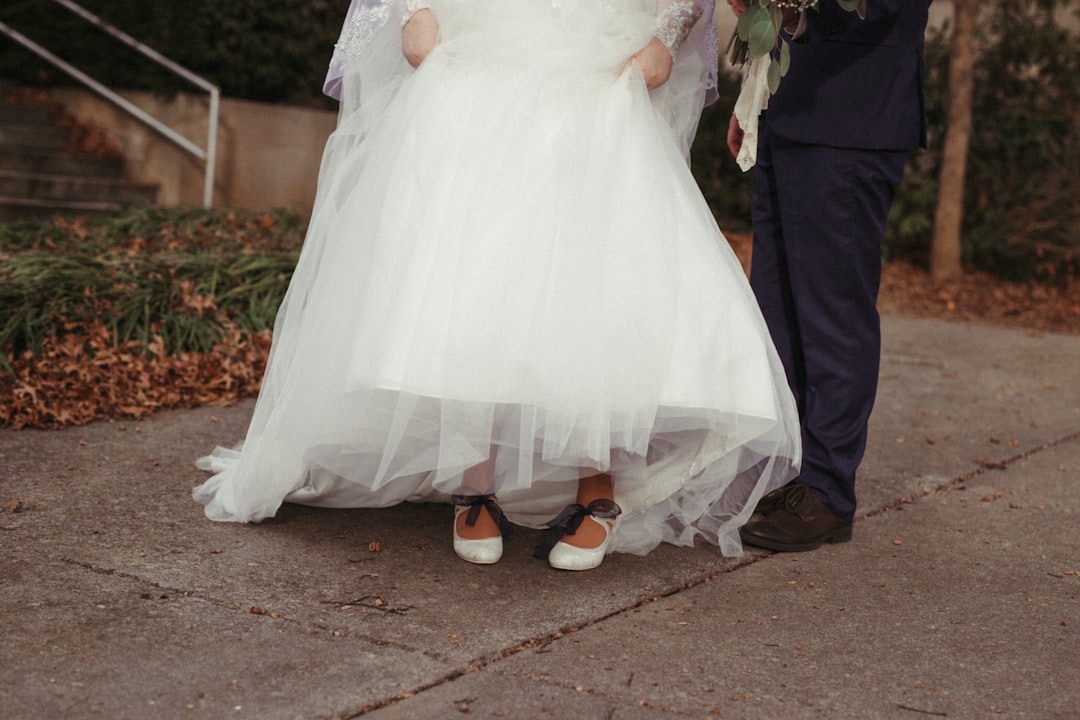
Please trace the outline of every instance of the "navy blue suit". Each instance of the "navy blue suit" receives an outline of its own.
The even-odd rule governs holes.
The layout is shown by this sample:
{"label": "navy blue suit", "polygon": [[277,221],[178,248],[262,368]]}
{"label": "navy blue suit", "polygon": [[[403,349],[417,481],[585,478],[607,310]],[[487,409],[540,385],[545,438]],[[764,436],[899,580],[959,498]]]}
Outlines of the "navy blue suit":
{"label": "navy blue suit", "polygon": [[855,514],[855,473],[865,450],[868,421],[876,393],[880,355],[880,323],[875,304],[880,283],[881,245],[889,209],[910,151],[925,144],[926,131],[923,107],[923,42],[930,0],[869,0],[866,19],[840,9],[833,0],[822,0],[818,12],[809,11],[805,33],[791,43],[792,65],[761,119],[752,211],[754,234],[751,283],[788,375],[802,423],[803,467],[797,482],[810,486],[829,509],[845,520]]}

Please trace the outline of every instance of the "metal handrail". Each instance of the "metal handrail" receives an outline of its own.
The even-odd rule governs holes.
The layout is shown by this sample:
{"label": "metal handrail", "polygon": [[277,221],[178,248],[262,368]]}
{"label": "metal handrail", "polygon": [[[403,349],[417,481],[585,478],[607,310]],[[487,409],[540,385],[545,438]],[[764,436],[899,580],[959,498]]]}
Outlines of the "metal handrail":
{"label": "metal handrail", "polygon": [[205,150],[170,127],[110,89],[0,21],[0,31],[129,113],[205,163],[203,206],[209,208],[213,203],[213,190],[216,165],[218,120],[220,109],[220,88],[169,59],[94,15],[70,0],[52,0],[58,4],[93,24],[105,32],[162,66],[209,93],[210,97],[207,144]]}

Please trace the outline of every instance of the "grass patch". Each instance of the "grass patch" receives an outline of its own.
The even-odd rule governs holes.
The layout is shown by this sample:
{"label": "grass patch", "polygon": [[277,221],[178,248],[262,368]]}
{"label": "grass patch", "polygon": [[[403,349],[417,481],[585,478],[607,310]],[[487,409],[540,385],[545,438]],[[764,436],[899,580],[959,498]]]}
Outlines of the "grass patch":
{"label": "grass patch", "polygon": [[[138,416],[157,408],[203,404],[215,398],[199,388],[226,386],[221,402],[256,392],[273,322],[299,254],[305,230],[299,218],[291,213],[140,208],[82,218],[0,225],[0,425],[60,426],[115,415]],[[240,360],[259,372],[231,367]],[[161,388],[149,387],[140,379],[150,376]],[[128,369],[139,366],[141,375],[129,378]]]}
{"label": "grass patch", "polygon": [[231,323],[250,333],[269,329],[298,257],[304,229],[296,216],[284,213],[249,213],[201,210],[175,211],[158,208],[143,208],[76,219],[0,226],[0,349],[8,359],[28,351],[41,354],[44,340],[79,330],[100,319],[112,331],[116,344],[136,339],[146,345],[159,336],[167,352],[207,351],[224,337],[224,329]]}

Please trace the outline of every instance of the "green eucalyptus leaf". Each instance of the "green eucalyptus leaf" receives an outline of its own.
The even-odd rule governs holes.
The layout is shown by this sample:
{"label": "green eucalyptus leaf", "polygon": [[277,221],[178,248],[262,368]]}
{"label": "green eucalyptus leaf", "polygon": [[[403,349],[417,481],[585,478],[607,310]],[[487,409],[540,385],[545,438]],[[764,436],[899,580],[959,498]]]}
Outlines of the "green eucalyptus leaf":
{"label": "green eucalyptus leaf", "polygon": [[777,39],[777,33],[770,17],[766,14],[760,21],[752,26],[749,41],[749,51],[751,56],[756,57],[760,57],[768,54],[775,47]]}
{"label": "green eucalyptus leaf", "polygon": [[791,53],[789,44],[785,42],[780,42],[779,64],[779,72],[781,76],[785,76],[790,68],[791,60]]}
{"label": "green eucalyptus leaf", "polygon": [[730,55],[737,43],[741,42],[737,32],[733,32],[728,41],[726,47],[723,52],[726,55]]}
{"label": "green eucalyptus leaf", "polygon": [[739,18],[736,25],[736,32],[740,38],[745,42],[749,42],[751,36],[752,28],[763,20],[768,21],[769,17],[769,11],[763,7],[755,6],[750,6]]}
{"label": "green eucalyptus leaf", "polygon": [[738,38],[737,34],[733,34],[731,42],[729,44],[729,59],[732,65],[742,65],[748,60],[748,46],[746,42]]}
{"label": "green eucalyptus leaf", "polygon": [[743,15],[739,17],[736,23],[734,35],[738,37],[742,42],[747,42],[749,38],[752,21],[751,9],[748,9]]}
{"label": "green eucalyptus leaf", "polygon": [[770,94],[775,94],[779,86],[782,73],[778,62],[771,62],[768,68],[767,77],[768,87]]}

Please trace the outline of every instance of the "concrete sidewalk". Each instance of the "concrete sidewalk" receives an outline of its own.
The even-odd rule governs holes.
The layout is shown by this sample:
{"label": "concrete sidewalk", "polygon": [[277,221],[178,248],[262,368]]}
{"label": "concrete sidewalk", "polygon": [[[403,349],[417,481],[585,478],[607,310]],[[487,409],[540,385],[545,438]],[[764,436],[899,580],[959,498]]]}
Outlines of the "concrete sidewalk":
{"label": "concrete sidewalk", "polygon": [[451,553],[451,512],[444,506],[401,506],[380,510],[335,511],[286,506],[275,520],[254,527],[211,523],[188,495],[203,475],[190,464],[194,457],[241,438],[253,405],[166,412],[142,422],[107,422],[61,431],[0,431],[0,503],[21,499],[29,510],[0,512],[0,716],[7,718],[545,718],[1076,718],[1080,711],[1080,338],[992,327],[887,317],[881,388],[860,485],[860,518],[853,542],[809,553],[722,558],[712,547],[661,548],[646,557],[615,555],[589,574],[558,573],[529,555],[539,533],[518,529],[501,564],[489,567],[468,566]]}

